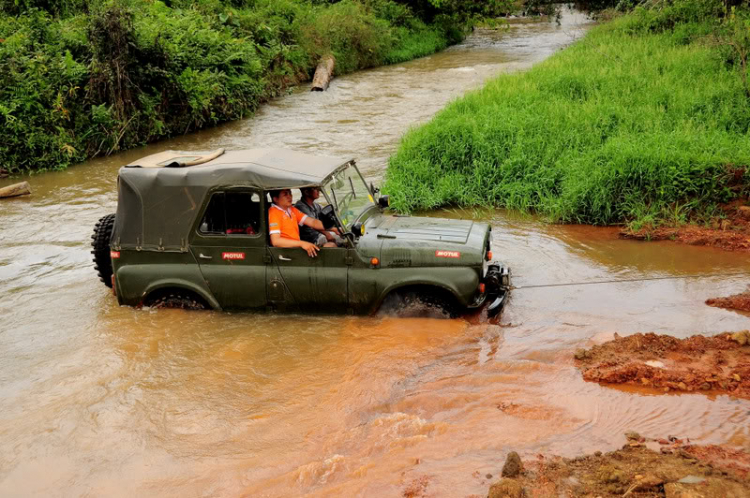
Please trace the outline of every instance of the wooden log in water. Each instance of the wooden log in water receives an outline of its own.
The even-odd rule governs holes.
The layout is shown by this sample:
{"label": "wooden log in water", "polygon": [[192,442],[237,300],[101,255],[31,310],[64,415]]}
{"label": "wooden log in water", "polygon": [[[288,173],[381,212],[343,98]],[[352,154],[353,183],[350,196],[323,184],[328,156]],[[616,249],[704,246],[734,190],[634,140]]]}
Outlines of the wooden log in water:
{"label": "wooden log in water", "polygon": [[0,198],[7,198],[14,197],[31,194],[31,190],[30,186],[28,182],[22,182],[20,183],[11,185],[6,187],[0,188]]}
{"label": "wooden log in water", "polygon": [[333,56],[330,55],[322,58],[318,65],[312,82],[311,91],[326,91],[332,78],[335,65],[335,60]]}

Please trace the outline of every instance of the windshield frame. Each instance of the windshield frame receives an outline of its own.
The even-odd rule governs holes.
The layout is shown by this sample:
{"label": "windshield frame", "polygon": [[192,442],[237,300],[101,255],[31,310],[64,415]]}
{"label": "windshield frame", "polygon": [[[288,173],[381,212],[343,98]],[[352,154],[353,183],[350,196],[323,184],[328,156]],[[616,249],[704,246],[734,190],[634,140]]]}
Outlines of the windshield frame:
{"label": "windshield frame", "polygon": [[[362,216],[373,208],[377,209],[377,205],[370,187],[367,183],[354,161],[352,161],[329,176],[320,186],[322,192],[329,204],[333,205],[336,216],[341,228],[349,232],[351,228]],[[366,202],[349,216],[343,216],[342,208],[347,209],[351,200],[359,200],[361,195],[370,202]],[[341,190],[337,192],[331,185],[337,178],[344,181],[343,195]],[[352,194],[349,203],[342,205],[347,194]],[[362,189],[356,189],[355,184],[359,185]],[[353,167],[355,174],[350,172]],[[355,175],[359,180],[353,180]],[[348,193],[345,191],[351,189]]]}

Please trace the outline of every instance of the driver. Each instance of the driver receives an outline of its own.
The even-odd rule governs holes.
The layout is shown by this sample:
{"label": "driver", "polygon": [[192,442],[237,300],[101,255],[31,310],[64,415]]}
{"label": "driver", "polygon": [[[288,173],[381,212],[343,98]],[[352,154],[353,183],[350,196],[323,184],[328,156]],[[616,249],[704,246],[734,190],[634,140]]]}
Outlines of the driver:
{"label": "driver", "polygon": [[[310,257],[315,257],[319,249],[317,245],[300,239],[299,226],[307,226],[322,231],[324,227],[321,221],[308,216],[292,206],[292,195],[290,189],[270,191],[273,203],[269,209],[269,233],[272,246],[276,247],[289,248],[299,247],[306,251]],[[325,243],[322,247],[336,247],[336,243]]]}
{"label": "driver", "polygon": [[[343,245],[343,240],[339,235],[339,230],[335,226],[327,230],[318,230],[305,226],[300,226],[300,239],[313,243],[319,246],[323,246],[328,242],[334,243],[339,246]],[[320,191],[319,187],[305,187],[300,189],[302,198],[293,206],[311,218],[320,220],[322,208],[316,201],[320,196]]]}

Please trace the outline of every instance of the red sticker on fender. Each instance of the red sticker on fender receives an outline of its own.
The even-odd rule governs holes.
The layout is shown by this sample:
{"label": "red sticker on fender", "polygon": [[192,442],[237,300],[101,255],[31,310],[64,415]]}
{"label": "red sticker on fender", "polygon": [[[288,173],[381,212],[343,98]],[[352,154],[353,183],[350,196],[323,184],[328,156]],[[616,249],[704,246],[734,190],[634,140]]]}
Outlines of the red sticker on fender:
{"label": "red sticker on fender", "polygon": [[222,253],[222,259],[225,260],[244,260],[245,258],[245,253],[239,252],[226,252]]}
{"label": "red sticker on fender", "polygon": [[111,250],[110,255],[112,259],[116,259],[120,258],[120,252],[118,251],[112,251]]}
{"label": "red sticker on fender", "polygon": [[460,258],[460,252],[456,251],[438,250],[434,253],[436,257],[449,258]]}

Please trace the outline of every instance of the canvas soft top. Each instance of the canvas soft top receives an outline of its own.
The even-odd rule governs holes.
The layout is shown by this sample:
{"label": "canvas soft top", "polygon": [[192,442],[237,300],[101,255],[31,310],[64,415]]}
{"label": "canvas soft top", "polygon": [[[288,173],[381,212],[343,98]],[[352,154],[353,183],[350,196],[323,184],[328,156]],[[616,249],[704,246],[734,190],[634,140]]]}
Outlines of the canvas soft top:
{"label": "canvas soft top", "polygon": [[186,251],[189,231],[206,195],[211,189],[221,186],[244,186],[267,190],[321,185],[333,174],[353,162],[353,159],[327,157],[280,149],[251,149],[231,151],[167,151],[142,158],[120,169],[118,181],[118,205],[111,243],[117,248],[134,248],[139,250]]}

